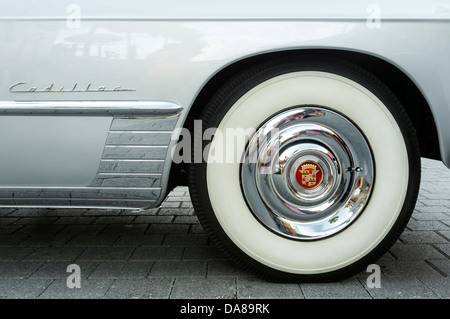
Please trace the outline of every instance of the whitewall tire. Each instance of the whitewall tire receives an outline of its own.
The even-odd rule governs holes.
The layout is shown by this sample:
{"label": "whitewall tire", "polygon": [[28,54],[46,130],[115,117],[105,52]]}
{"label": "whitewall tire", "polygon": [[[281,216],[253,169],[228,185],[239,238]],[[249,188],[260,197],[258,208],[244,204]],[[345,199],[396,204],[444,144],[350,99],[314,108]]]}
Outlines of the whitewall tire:
{"label": "whitewall tire", "polygon": [[[416,199],[420,178],[418,145],[411,125],[401,105],[392,93],[378,80],[364,70],[350,64],[325,58],[305,57],[270,62],[245,71],[233,78],[213,97],[202,115],[203,129],[216,128],[222,133],[230,128],[255,129],[255,133],[242,143],[226,140],[226,149],[235,151],[241,161],[209,161],[215,151],[223,147],[224,140],[217,138],[193,146],[195,151],[206,148],[207,157],[202,163],[192,164],[190,172],[190,190],[195,209],[204,228],[227,255],[246,268],[264,276],[278,280],[314,281],[339,279],[353,274],[381,256],[399,236],[410,216]],[[260,172],[262,165],[257,161],[251,164],[247,157],[255,153],[257,158],[262,158],[278,143],[277,155],[270,159],[267,172]],[[277,133],[267,134],[268,128],[278,128]]]}

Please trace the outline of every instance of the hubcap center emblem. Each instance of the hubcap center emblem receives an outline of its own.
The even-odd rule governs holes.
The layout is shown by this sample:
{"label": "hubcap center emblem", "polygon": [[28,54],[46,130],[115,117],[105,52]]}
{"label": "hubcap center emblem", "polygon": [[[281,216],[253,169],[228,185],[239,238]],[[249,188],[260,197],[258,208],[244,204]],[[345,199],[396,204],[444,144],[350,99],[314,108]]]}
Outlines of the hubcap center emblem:
{"label": "hubcap center emblem", "polygon": [[320,185],[323,179],[323,170],[321,166],[317,163],[312,161],[305,161],[299,165],[297,169],[295,174],[296,180],[300,186],[306,189],[312,189]]}

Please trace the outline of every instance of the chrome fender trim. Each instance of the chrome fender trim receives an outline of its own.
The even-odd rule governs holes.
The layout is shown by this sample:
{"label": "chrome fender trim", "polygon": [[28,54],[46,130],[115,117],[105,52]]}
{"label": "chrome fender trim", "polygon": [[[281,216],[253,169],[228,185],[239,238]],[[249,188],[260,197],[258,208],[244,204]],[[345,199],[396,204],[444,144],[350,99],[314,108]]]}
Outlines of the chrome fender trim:
{"label": "chrome fender trim", "polygon": [[148,116],[153,117],[165,117],[178,116],[183,108],[174,102],[166,101],[0,101],[0,115],[49,115],[53,114],[58,115],[106,115],[121,116],[127,118],[134,116],[144,117]]}
{"label": "chrome fender trim", "polygon": [[85,207],[141,208],[151,207],[161,202],[168,176],[162,172],[169,172],[170,165],[168,149],[172,141],[171,137],[183,108],[175,103],[167,101],[16,101],[7,102],[0,102],[0,116],[16,115],[31,116],[48,115],[61,116],[112,116],[112,122],[108,134],[95,178],[87,185],[80,187],[23,187],[0,185],[0,206],[18,206]]}

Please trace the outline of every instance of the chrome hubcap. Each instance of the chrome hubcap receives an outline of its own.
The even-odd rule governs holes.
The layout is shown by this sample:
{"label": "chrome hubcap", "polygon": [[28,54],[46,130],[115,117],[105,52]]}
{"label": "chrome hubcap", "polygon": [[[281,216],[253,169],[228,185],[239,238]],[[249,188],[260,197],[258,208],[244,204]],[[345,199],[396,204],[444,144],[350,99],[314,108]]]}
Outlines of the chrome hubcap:
{"label": "chrome hubcap", "polygon": [[245,198],[254,215],[268,228],[280,235],[300,240],[310,240],[323,238],[335,234],[351,224],[363,210],[369,198],[373,183],[374,165],[369,145],[357,127],[341,115],[322,107],[309,105],[294,108],[280,113],[263,124],[249,142],[241,169],[241,182]]}

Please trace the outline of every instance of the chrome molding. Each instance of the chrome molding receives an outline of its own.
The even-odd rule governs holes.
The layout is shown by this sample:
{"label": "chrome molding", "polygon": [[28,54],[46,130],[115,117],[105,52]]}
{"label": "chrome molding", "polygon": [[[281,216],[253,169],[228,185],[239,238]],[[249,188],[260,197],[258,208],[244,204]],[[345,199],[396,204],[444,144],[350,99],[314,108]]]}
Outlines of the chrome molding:
{"label": "chrome molding", "polygon": [[110,114],[116,117],[122,117],[129,118],[133,116],[142,117],[161,117],[166,118],[179,115],[182,109],[182,107],[172,102],[166,101],[31,101],[0,101],[0,115],[53,115],[106,115]]}
{"label": "chrome molding", "polygon": [[163,177],[163,173],[170,162],[166,160],[173,130],[176,126],[182,108],[176,104],[171,102],[115,101],[111,102],[99,101],[90,102],[86,101],[80,102],[67,101],[57,102],[0,102],[0,115],[45,115],[66,116],[111,115],[113,119],[108,134],[96,176],[86,187],[6,187],[0,188],[0,206],[62,206],[95,207],[144,208],[153,206],[159,202],[163,193],[163,188],[166,181]]}

